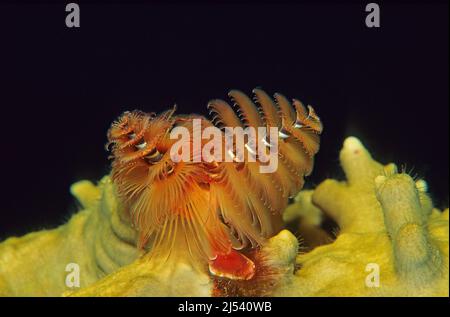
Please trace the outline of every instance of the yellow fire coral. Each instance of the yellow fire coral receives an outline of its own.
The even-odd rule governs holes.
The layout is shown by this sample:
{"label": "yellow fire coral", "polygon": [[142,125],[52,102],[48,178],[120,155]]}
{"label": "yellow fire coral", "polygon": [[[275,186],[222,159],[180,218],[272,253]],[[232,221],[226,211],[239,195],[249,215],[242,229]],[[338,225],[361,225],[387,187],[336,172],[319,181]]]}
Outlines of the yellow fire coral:
{"label": "yellow fire coral", "polygon": [[[136,232],[130,226],[130,221],[123,214],[108,176],[97,186],[85,181],[73,185],[72,192],[83,205],[84,210],[78,213],[65,225],[53,230],[32,233],[21,238],[11,238],[0,244],[0,295],[87,296],[193,296],[228,295],[217,291],[217,287],[225,285],[239,295],[301,296],[449,296],[449,268],[449,210],[441,211],[434,208],[428,195],[426,183],[422,180],[414,181],[409,175],[398,172],[394,163],[384,166],[373,159],[358,139],[351,137],[346,139],[340,154],[341,165],[347,177],[347,181],[325,180],[314,190],[302,191],[285,212],[284,219],[289,222],[299,217],[312,234],[308,240],[316,243],[310,251],[298,254],[298,239],[287,230],[282,230],[257,252],[262,264],[277,274],[276,282],[263,280],[267,271],[256,272],[255,281],[241,281],[229,284],[191,266],[182,252],[163,266],[154,258],[149,260],[146,255],[140,256],[133,245],[136,241]],[[80,288],[68,286],[66,268],[68,263],[77,263],[80,269]],[[324,217],[331,217],[340,228],[334,241],[319,228]]]}
{"label": "yellow fire coral", "polygon": [[[292,279],[292,283],[277,292],[278,295],[301,296],[449,296],[448,274],[449,246],[448,241],[449,231],[448,208],[443,213],[433,208],[423,180],[415,181],[406,174],[398,174],[395,164],[382,165],[374,160],[358,139],[351,137],[346,139],[340,154],[340,161],[348,181],[326,180],[318,186],[310,197],[310,201],[302,199],[303,210],[311,210],[317,214],[316,206],[336,221],[340,229],[339,235],[333,243],[318,247],[311,251],[297,256],[297,264],[300,268]],[[302,209],[301,203],[297,203],[299,213]]]}
{"label": "yellow fire coral", "polygon": [[[84,209],[77,213],[65,224],[53,230],[45,230],[31,233],[19,238],[13,236],[0,244],[0,296],[59,296],[65,291],[75,288],[87,286],[118,269],[122,266],[130,263],[137,258],[138,252],[135,246],[136,232],[131,228],[128,220],[122,214],[117,211],[118,206],[109,177],[104,177],[97,187],[88,181],[82,181],[73,185],[71,191],[79,200]],[[79,273],[79,284],[71,280],[71,273]]]}

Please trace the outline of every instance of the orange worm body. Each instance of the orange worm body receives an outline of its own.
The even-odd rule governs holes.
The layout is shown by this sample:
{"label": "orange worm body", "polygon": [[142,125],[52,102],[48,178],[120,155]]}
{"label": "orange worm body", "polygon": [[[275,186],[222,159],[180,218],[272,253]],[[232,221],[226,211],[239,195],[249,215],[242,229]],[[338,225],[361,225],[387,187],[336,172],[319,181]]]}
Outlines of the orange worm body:
{"label": "orange worm body", "polygon": [[[175,108],[158,115],[136,111],[124,113],[111,127],[107,134],[112,153],[112,178],[119,196],[139,232],[139,248],[149,248],[153,256],[168,256],[178,250],[188,252],[195,263],[208,263],[211,274],[228,278],[245,280],[253,278],[256,265],[239,251],[259,246],[281,229],[281,214],[288,202],[288,198],[293,196],[302,188],[305,176],[312,172],[313,158],[319,148],[319,136],[322,131],[321,121],[310,105],[307,109],[295,98],[291,104],[283,95],[275,94],[274,100],[260,89],[254,89],[254,102],[240,91],[233,90],[228,94],[237,107],[237,112],[224,100],[213,100],[207,105],[213,117],[211,121],[199,115],[174,115]],[[207,127],[215,126],[223,131],[223,127],[255,127],[278,127],[278,168],[272,173],[260,173],[259,168],[263,163],[250,160],[225,162],[219,161],[199,162],[192,159],[199,154],[191,150],[190,161],[175,162],[171,159],[170,150],[177,140],[170,138],[170,132],[176,127],[185,127],[191,134],[195,133],[192,123],[193,119],[200,119],[202,131]],[[193,149],[193,140],[188,140],[188,147]],[[251,154],[247,147],[244,158]],[[202,147],[209,140],[202,140]]]}

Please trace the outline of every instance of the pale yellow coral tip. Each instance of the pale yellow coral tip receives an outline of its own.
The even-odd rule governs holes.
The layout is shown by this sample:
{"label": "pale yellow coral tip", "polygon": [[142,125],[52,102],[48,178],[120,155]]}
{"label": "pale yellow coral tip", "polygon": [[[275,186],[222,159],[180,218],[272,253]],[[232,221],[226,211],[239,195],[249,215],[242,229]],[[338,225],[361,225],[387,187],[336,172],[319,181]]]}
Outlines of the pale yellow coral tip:
{"label": "pale yellow coral tip", "polygon": [[71,194],[79,201],[84,208],[88,208],[94,204],[99,199],[101,194],[100,189],[91,182],[87,180],[83,180],[75,183],[71,185],[70,190]]}

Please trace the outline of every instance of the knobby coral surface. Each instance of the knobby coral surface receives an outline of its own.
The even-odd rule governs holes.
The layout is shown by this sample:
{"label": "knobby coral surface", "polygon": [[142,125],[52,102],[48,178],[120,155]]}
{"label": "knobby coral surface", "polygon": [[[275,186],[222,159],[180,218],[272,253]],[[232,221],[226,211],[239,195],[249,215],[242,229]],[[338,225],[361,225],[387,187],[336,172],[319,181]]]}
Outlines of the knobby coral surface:
{"label": "knobby coral surface", "polygon": [[[326,180],[313,190],[302,191],[284,213],[284,219],[291,222],[300,219],[299,233],[307,248],[288,230],[282,230],[251,256],[259,269],[251,281],[229,281],[225,278],[213,277],[209,272],[189,265],[188,254],[181,252],[167,261],[150,258],[143,252],[139,253],[135,247],[137,235],[116,198],[113,184],[107,175],[97,186],[85,181],[74,184],[71,189],[84,209],[73,216],[68,223],[56,229],[32,233],[20,238],[9,238],[0,245],[0,296],[185,296],[269,295],[274,296],[448,296],[449,209],[442,212],[434,208],[423,180],[413,180],[409,175],[398,172],[394,164],[383,165],[374,160],[358,139],[351,137],[346,139],[340,154],[340,161],[346,176],[346,181]],[[70,262],[79,265],[80,287],[68,287],[66,282],[70,272],[65,270]],[[320,227],[326,217],[333,219],[339,228],[333,237]]]}
{"label": "knobby coral surface", "polygon": [[408,174],[398,173],[395,164],[383,165],[375,161],[357,138],[351,137],[346,139],[340,154],[340,162],[346,176],[347,181],[325,180],[310,194],[301,193],[298,201],[287,209],[292,219],[294,213],[303,214],[309,210],[309,218],[314,218],[323,213],[334,219],[339,227],[339,232],[335,241],[298,256],[296,262],[299,268],[289,283],[277,291],[277,295],[310,296],[448,296],[449,222],[449,209],[442,212],[433,207],[430,197],[426,193],[426,183],[422,180],[414,181]]}

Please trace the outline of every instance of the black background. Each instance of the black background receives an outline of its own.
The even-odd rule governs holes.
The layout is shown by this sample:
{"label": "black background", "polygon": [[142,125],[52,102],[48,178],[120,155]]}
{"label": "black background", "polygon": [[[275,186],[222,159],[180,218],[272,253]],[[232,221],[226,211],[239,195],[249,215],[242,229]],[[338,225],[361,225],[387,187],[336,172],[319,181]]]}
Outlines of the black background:
{"label": "black background", "polygon": [[229,89],[236,88],[248,93],[257,85],[270,93],[279,92],[313,105],[323,121],[325,127],[315,169],[306,186],[314,186],[327,177],[342,177],[337,157],[345,136],[354,135],[360,137],[376,158],[385,163],[393,161],[426,179],[438,207],[448,206],[448,86],[449,82],[448,47],[448,2],[381,2],[381,29],[370,29],[365,26],[365,2],[246,3],[218,4],[173,2],[169,4],[81,3],[81,29],[70,29],[65,26],[65,4],[39,3],[16,4],[12,2],[0,4],[0,46],[1,166],[0,238],[59,225],[78,209],[69,192],[69,185],[80,179],[97,180],[110,170],[104,146],[109,125],[123,111],[137,108],[146,111],[163,111],[177,102],[179,113],[206,113],[207,100],[214,98],[225,98]]}

